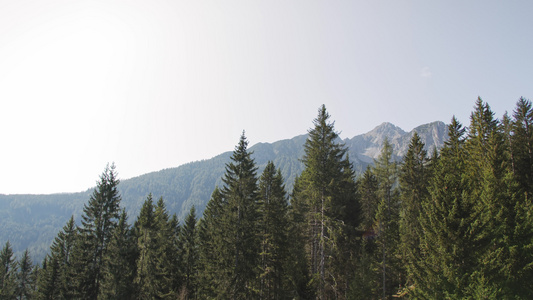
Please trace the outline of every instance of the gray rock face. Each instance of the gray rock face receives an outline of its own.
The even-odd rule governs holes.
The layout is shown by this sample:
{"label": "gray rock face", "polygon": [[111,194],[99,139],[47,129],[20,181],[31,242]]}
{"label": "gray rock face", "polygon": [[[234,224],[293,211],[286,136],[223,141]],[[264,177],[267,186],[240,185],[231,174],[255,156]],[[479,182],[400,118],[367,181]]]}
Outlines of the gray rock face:
{"label": "gray rock face", "polygon": [[353,137],[354,138],[343,140],[349,149],[350,156],[365,164],[371,164],[380,155],[385,139],[388,139],[389,143],[393,146],[394,157],[399,160],[404,156],[408,149],[410,141],[415,132],[419,135],[429,154],[435,148],[441,148],[447,138],[447,126],[442,122],[439,121],[419,126],[408,132],[390,123],[383,123],[367,133]]}

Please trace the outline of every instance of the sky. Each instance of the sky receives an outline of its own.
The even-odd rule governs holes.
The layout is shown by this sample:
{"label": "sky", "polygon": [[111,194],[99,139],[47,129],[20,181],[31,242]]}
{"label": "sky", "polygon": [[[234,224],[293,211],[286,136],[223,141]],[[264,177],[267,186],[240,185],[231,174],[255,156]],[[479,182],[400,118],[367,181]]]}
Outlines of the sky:
{"label": "sky", "polygon": [[288,139],[307,132],[321,105],[325,105],[343,139],[370,131],[383,122],[390,122],[408,131],[419,125],[439,120],[449,122],[454,114],[466,126],[478,95],[488,103],[499,119],[507,110],[511,114],[519,97],[533,99],[533,40],[532,1],[409,1],[223,0],[165,1],[63,0],[0,0],[0,194],[42,194],[83,191],[95,185],[107,163],[114,162],[121,180],[207,158],[234,149],[244,129],[250,144]]}

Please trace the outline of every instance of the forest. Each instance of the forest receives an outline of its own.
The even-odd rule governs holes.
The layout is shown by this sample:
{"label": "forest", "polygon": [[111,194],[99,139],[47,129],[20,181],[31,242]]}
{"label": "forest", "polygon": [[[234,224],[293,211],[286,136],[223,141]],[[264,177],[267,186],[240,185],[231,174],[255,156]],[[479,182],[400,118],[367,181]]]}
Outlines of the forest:
{"label": "forest", "polygon": [[533,109],[531,101],[520,97],[512,114],[498,119],[487,103],[478,97],[471,114],[469,127],[464,127],[454,116],[448,126],[448,139],[442,148],[427,152],[418,135],[414,133],[404,158],[399,162],[393,158],[391,145],[385,140],[380,156],[361,174],[356,174],[347,151],[325,106],[320,107],[309,131],[301,159],[304,168],[289,192],[279,169],[270,161],[260,175],[244,132],[226,166],[221,185],[212,191],[211,198],[201,216],[197,216],[194,206],[182,221],[169,213],[164,199],[148,194],[138,215],[132,218],[121,205],[116,167],[112,164],[106,167],[83,210],[80,220],[70,219],[58,233],[43,261],[34,263],[28,251],[17,259],[8,240],[0,251],[0,299],[385,299],[400,298],[425,299],[533,299]]}

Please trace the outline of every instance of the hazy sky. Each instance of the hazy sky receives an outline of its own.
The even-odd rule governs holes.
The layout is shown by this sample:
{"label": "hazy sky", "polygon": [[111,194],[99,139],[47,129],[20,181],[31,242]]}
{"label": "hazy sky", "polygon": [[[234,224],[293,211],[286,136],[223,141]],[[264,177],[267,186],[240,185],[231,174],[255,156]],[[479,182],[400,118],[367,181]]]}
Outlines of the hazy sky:
{"label": "hazy sky", "polygon": [[108,162],[115,162],[121,179],[125,179],[192,161],[210,158],[222,152],[233,150],[243,129],[251,144],[275,141],[306,133],[321,104],[325,104],[343,138],[366,132],[387,120],[408,131],[418,125],[438,120],[449,122],[454,113],[466,126],[477,96],[488,102],[499,118],[506,110],[511,112],[520,95],[533,100],[533,1],[312,1],[260,1],[242,0],[184,1],[0,0],[0,193],[44,193],[81,191],[93,186]]}

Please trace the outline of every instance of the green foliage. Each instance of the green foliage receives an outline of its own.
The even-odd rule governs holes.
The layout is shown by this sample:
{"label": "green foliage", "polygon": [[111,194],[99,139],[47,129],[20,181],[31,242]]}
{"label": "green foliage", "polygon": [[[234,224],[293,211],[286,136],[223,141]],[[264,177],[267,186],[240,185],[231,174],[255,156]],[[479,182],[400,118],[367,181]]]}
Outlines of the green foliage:
{"label": "green foliage", "polygon": [[399,279],[401,274],[398,249],[399,245],[399,202],[397,190],[395,188],[398,178],[398,172],[397,163],[393,161],[392,156],[393,153],[391,144],[386,139],[381,152],[373,169],[378,184],[377,195],[379,203],[378,203],[374,221],[377,227],[373,229],[377,234],[376,244],[378,252],[382,252],[381,253],[382,297],[385,298],[393,294],[400,284]]}
{"label": "green foliage", "polygon": [[226,232],[223,227],[223,208],[225,204],[221,191],[217,188],[215,188],[204,212],[202,218],[199,223],[198,235],[199,239],[199,250],[198,295],[200,299],[214,299],[217,295],[224,296],[224,286],[229,285],[228,279],[223,272],[228,266],[223,263],[227,262],[222,258],[230,254],[222,252],[227,249],[223,246]]}
{"label": "green foliage", "polygon": [[186,299],[195,299],[197,294],[198,282],[198,265],[199,263],[198,234],[196,212],[194,205],[185,219],[185,222],[179,236],[180,243],[182,247],[183,256],[182,260],[183,264],[183,277],[184,282],[179,295],[184,295]]}
{"label": "green foliage", "polygon": [[[0,242],[10,241],[16,256],[21,256],[24,250],[28,249],[36,261],[42,261],[47,253],[54,238],[71,216],[80,221],[84,205],[93,193],[94,187],[86,191],[78,193],[66,193],[47,195],[0,195]],[[225,171],[225,166],[232,152],[226,152],[212,158],[150,173],[137,177],[120,181],[118,188],[122,199],[121,204],[130,216],[137,216],[147,195],[151,193],[162,197],[167,201],[166,205],[170,214],[176,214],[182,220],[193,205],[197,209],[198,216],[202,214],[215,186],[223,186],[222,177]],[[295,177],[301,173],[304,167],[300,159],[304,153],[303,145],[308,135],[301,135],[293,138],[272,143],[258,143],[250,148],[256,163],[258,175],[271,160],[281,171],[287,192],[292,190]],[[363,173],[366,167],[372,163],[372,158],[365,152],[381,145],[382,136],[373,136],[373,132],[345,140],[354,170],[359,175]],[[419,132],[422,139],[426,144],[440,147],[446,134],[444,125],[441,121],[417,127],[413,131]],[[395,157],[402,155],[409,141],[410,133],[398,131],[384,131],[383,135],[398,134],[402,137],[394,141],[400,145],[395,148]]]}
{"label": "green foliage", "polygon": [[419,221],[422,211],[422,206],[427,200],[429,195],[428,186],[430,178],[427,153],[424,149],[424,145],[421,141],[419,136],[415,133],[412,138],[407,152],[400,167],[399,182],[401,189],[400,201],[401,200],[399,229],[402,264],[406,270],[406,277],[403,282],[407,286],[414,284],[416,276],[421,276],[417,273],[419,268],[418,262],[422,254],[420,250],[420,238],[422,231]]}
{"label": "green foliage", "polygon": [[101,292],[101,285],[104,275],[103,271],[104,259],[107,255],[108,247],[112,237],[113,232],[116,227],[118,222],[120,209],[119,206],[121,198],[118,189],[119,182],[114,164],[108,165],[102,174],[96,188],[90,198],[88,203],[84,207],[84,212],[81,218],[81,227],[79,227],[79,234],[73,249],[72,262],[74,271],[72,275],[75,285],[75,289],[77,293],[76,297],[83,299],[96,299]]}
{"label": "green foliage", "polygon": [[[289,205],[284,179],[288,164],[277,170],[275,161],[261,161],[276,152],[290,153],[279,143],[258,148],[257,163],[243,133],[229,161],[220,173],[222,188],[215,188],[199,221],[193,205],[181,225],[161,196],[155,205],[150,192],[144,201],[133,226],[128,225],[126,210],[120,208],[121,196],[114,165],[106,168],[83,210],[78,228],[74,221],[75,213],[58,233],[40,267],[34,266],[27,251],[20,254],[18,261],[10,243],[6,243],[0,254],[0,299],[351,299],[370,299],[400,297],[431,299],[533,299],[533,206],[531,194],[532,144],[531,126],[533,119],[531,102],[521,98],[512,117],[505,115],[502,121],[496,120],[488,104],[477,99],[467,130],[454,117],[448,128],[449,138],[439,153],[435,147],[429,159],[424,139],[417,133],[412,135],[401,164],[395,159],[403,146],[396,137],[391,143],[385,138],[379,158],[357,179],[347,148],[338,137],[325,106],[321,107],[301,151],[302,174],[295,176]],[[11,198],[10,202],[0,202],[0,217],[6,203],[16,208],[28,209]],[[380,130],[400,130],[386,123]],[[210,177],[221,171],[213,164]],[[376,137],[383,133],[377,130],[371,134]],[[169,185],[185,184],[172,181]],[[256,175],[262,169],[259,182]]]}
{"label": "green foliage", "polygon": [[260,229],[261,248],[260,256],[261,260],[260,267],[260,282],[259,297],[263,299],[280,299],[286,294],[287,280],[285,267],[288,260],[288,207],[287,198],[283,183],[284,181],[279,168],[277,171],[273,163],[269,162],[261,175],[259,183],[259,211],[260,219],[259,223]]}
{"label": "green foliage", "polygon": [[132,231],[127,223],[127,214],[123,209],[118,223],[114,230],[108,246],[108,254],[104,257],[103,264],[103,271],[102,288],[98,299],[132,299],[135,294],[135,287],[133,284],[135,273],[135,262],[137,251],[134,238]]}
{"label": "green foliage", "polygon": [[238,145],[235,149],[231,158],[231,162],[227,164],[225,174],[223,178],[224,186],[221,192],[225,202],[223,209],[223,226],[227,243],[222,245],[228,247],[223,253],[230,253],[229,257],[224,257],[227,266],[226,273],[229,278],[228,294],[233,298],[246,299],[253,297],[256,293],[258,285],[257,279],[259,256],[259,228],[257,222],[258,216],[258,191],[256,174],[257,170],[255,163],[247,149],[248,142],[243,132]]}
{"label": "green foliage", "polygon": [[158,295],[158,280],[156,262],[157,241],[156,236],[157,226],[155,220],[155,216],[152,195],[149,194],[142,208],[138,219],[136,223],[137,245],[139,253],[136,265],[136,276],[134,282],[136,284],[138,296],[139,299],[156,299]]}
{"label": "green foliage", "polygon": [[[344,242],[341,234],[354,231],[359,220],[355,187],[352,166],[346,154],[348,149],[342,144],[338,143],[338,135],[334,129],[334,123],[328,121],[330,117],[324,105],[319,110],[317,118],[313,121],[314,127],[309,132],[309,136],[304,145],[305,153],[302,159],[305,168],[298,182],[299,186],[295,197],[303,201],[306,208],[305,217],[307,225],[304,229],[307,236],[307,252],[313,284],[319,298],[345,296],[349,280],[347,273],[343,270],[346,264],[341,264],[333,258],[338,258],[347,262],[344,258],[350,257],[352,249],[344,249],[350,244]],[[344,212],[350,212],[356,215],[349,215]]]}
{"label": "green foliage", "polygon": [[36,283],[35,272],[35,268],[29,255],[29,253],[26,249],[18,264],[19,268],[16,278],[17,286],[16,294],[18,299],[31,299],[35,293]]}
{"label": "green foliage", "polygon": [[0,299],[5,299],[7,300],[16,299],[17,293],[17,284],[16,280],[17,274],[17,268],[18,264],[13,254],[13,251],[9,242],[9,240],[2,249],[0,253]]}
{"label": "green foliage", "polygon": [[38,298],[43,299],[72,299],[74,295],[74,286],[71,278],[75,270],[71,267],[72,263],[72,254],[77,238],[77,228],[75,227],[74,218],[72,217],[58,234],[50,248],[50,252],[45,261],[42,268],[39,273],[39,280],[37,284],[37,290]]}

